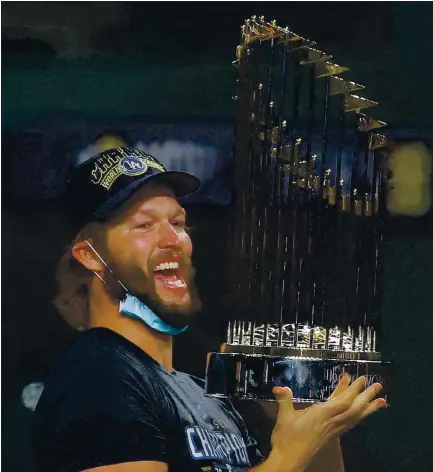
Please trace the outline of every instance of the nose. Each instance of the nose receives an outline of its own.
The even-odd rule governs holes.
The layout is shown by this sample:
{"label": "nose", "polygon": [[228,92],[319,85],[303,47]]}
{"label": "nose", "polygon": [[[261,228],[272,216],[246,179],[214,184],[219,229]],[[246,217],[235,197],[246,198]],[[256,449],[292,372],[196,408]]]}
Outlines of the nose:
{"label": "nose", "polygon": [[182,238],[176,230],[171,224],[170,222],[165,222],[161,224],[160,228],[158,246],[162,249],[171,248],[180,248],[182,245]]}

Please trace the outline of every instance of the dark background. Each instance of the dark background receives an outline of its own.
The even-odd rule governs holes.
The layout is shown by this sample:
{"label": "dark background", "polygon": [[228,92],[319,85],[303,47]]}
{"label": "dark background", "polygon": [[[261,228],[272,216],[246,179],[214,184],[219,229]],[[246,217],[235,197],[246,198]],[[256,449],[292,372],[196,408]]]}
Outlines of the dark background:
{"label": "dark background", "polygon": [[[431,3],[405,2],[260,2],[208,2],[204,3],[172,2],[2,2],[2,271],[3,465],[5,472],[32,470],[29,442],[30,411],[22,407],[20,397],[23,385],[42,379],[76,336],[52,309],[53,271],[67,232],[65,215],[59,213],[55,202],[62,186],[50,170],[64,168],[74,148],[74,139],[89,128],[89,144],[98,130],[132,130],[137,122],[144,125],[205,127],[204,134],[224,132],[234,126],[235,69],[231,66],[243,21],[253,14],[262,15],[317,41],[320,48],[332,52],[337,63],[352,67],[345,77],[365,85],[368,98],[381,102],[374,116],[389,123],[388,133],[400,139],[420,139],[431,144],[432,114],[431,72],[433,11]],[[431,341],[433,332],[431,221],[427,217],[420,221],[409,218],[391,221],[385,264],[385,295],[383,303],[383,353],[395,360],[393,407],[370,419],[343,439],[347,471],[432,471],[431,441],[432,423]],[[226,250],[226,222],[229,208],[197,204],[190,207],[194,229],[195,259],[204,306],[199,322],[176,341],[175,354],[177,368],[203,377],[206,351],[218,349],[223,328],[218,322],[225,287],[224,268],[229,262]],[[259,413],[249,405],[252,430],[258,429]],[[58,135],[68,132],[70,149],[59,146]]]}

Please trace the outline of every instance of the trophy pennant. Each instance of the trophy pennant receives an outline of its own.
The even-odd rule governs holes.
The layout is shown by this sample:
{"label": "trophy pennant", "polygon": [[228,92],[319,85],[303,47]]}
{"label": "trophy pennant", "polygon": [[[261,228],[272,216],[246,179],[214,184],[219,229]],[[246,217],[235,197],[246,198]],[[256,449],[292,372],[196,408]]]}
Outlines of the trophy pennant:
{"label": "trophy pennant", "polygon": [[369,149],[372,150],[387,146],[389,141],[388,137],[384,135],[372,132],[369,137]]}
{"label": "trophy pennant", "polygon": [[319,78],[332,76],[340,74],[350,70],[348,67],[342,66],[329,62],[325,61],[327,62],[320,62],[316,63],[316,78]]}
{"label": "trophy pennant", "polygon": [[281,148],[278,156],[276,153],[278,149],[274,148],[275,156],[283,162],[288,163],[293,163],[298,162],[300,158],[300,154],[302,139],[298,138],[293,144],[289,144]]}
{"label": "trophy pennant", "polygon": [[358,112],[363,109],[378,105],[378,102],[373,101],[356,95],[346,95],[345,100],[344,107],[346,112],[350,112],[354,111]]}
{"label": "trophy pennant", "polygon": [[322,51],[315,49],[311,47],[305,47],[301,53],[300,65],[314,64],[318,62],[329,61],[333,56]]}
{"label": "trophy pennant", "polygon": [[276,39],[277,44],[282,44],[286,45],[287,52],[295,51],[302,48],[306,48],[315,45],[315,42],[297,35],[288,31],[285,35],[280,37]]}
{"label": "trophy pennant", "polygon": [[352,92],[358,90],[364,89],[365,87],[361,85],[351,81],[347,81],[341,78],[333,76],[329,76],[330,84],[330,88],[329,95],[331,96],[351,93]]}
{"label": "trophy pennant", "polygon": [[387,126],[387,123],[384,122],[373,118],[364,114],[360,113],[358,113],[358,130],[362,132],[366,132],[375,129],[381,128]]}

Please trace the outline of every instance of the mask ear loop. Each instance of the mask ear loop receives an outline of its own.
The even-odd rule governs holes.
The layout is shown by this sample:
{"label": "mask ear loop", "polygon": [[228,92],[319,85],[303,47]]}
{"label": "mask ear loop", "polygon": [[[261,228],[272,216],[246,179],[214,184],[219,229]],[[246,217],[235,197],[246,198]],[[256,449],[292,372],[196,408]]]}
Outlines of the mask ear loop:
{"label": "mask ear loop", "polygon": [[106,281],[95,271],[91,271],[95,274],[94,275],[98,277],[101,282],[103,282],[108,288],[108,285]]}
{"label": "mask ear loop", "polygon": [[[126,287],[115,275],[111,269],[106,263],[93,246],[88,240],[85,240],[85,241],[95,254],[100,260],[106,268],[119,284],[123,289],[125,292],[129,293],[129,291]],[[109,287],[106,281],[95,271],[93,271],[94,274],[108,287]]]}

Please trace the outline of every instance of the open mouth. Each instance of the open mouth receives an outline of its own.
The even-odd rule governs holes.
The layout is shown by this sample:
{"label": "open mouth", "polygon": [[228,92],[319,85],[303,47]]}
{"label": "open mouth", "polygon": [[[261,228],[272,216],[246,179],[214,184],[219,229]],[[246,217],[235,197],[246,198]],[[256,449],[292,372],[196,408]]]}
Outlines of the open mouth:
{"label": "open mouth", "polygon": [[156,280],[161,283],[165,286],[172,289],[186,289],[187,285],[182,274],[180,267],[178,262],[164,262],[155,267],[153,271],[153,275]]}

